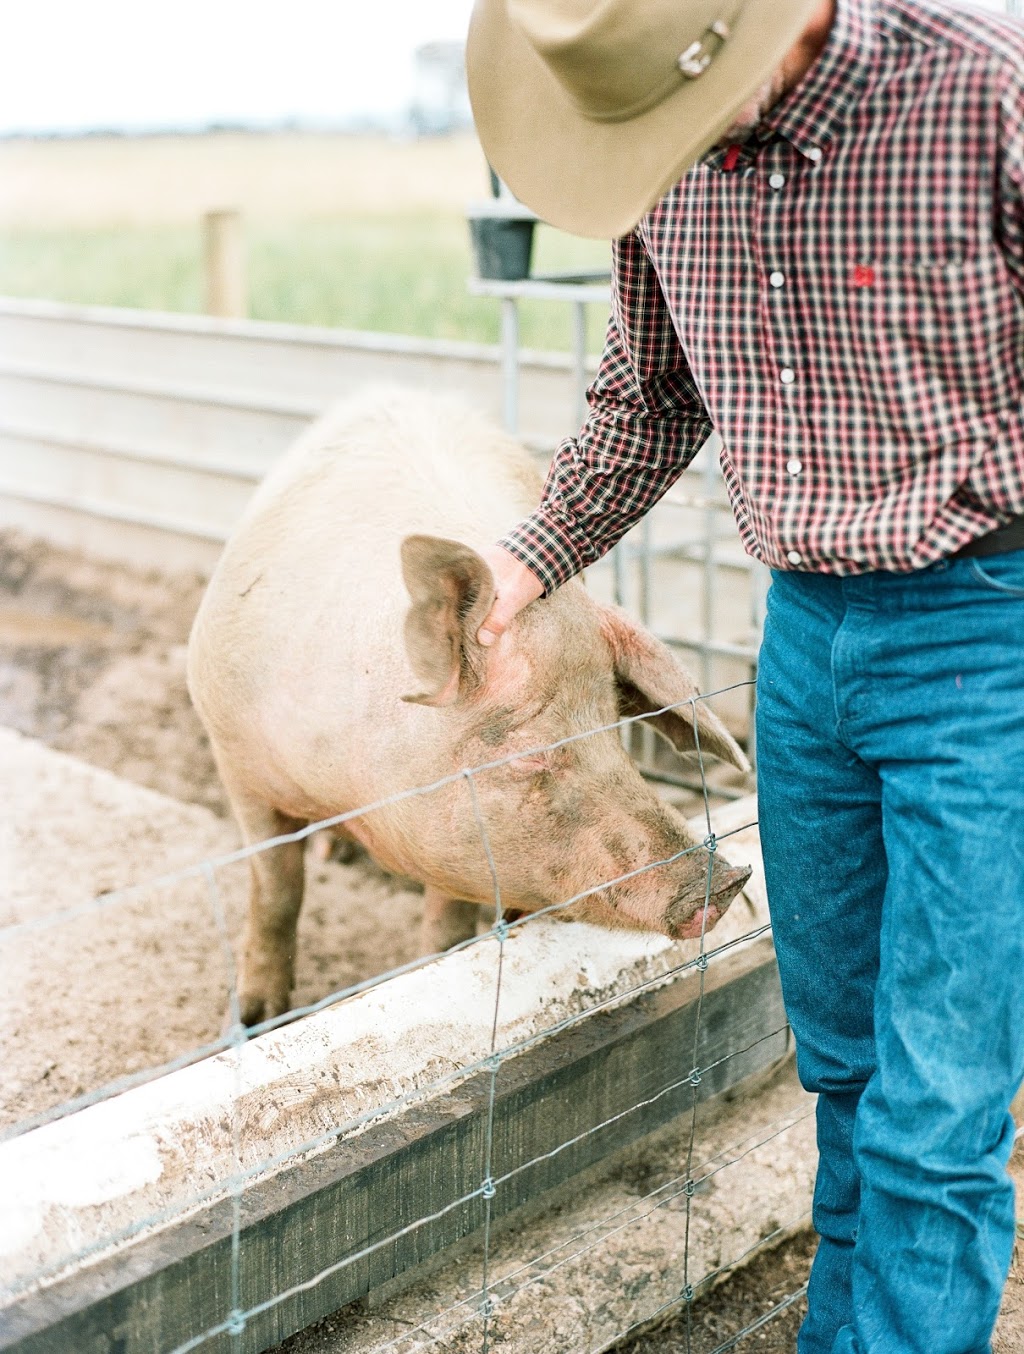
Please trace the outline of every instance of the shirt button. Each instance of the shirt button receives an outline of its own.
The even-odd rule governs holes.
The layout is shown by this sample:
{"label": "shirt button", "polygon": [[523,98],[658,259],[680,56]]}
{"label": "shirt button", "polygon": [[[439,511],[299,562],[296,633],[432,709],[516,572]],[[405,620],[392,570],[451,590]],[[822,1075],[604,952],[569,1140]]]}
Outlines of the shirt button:
{"label": "shirt button", "polygon": [[783,287],[785,280],[784,274],[779,271],[773,271],[769,277],[769,282],[772,287],[777,289]]}
{"label": "shirt button", "polygon": [[814,147],[808,150],[807,155],[809,159],[816,163],[820,162],[823,157],[823,152],[821,148],[817,147]]}
{"label": "shirt button", "polygon": [[796,458],[790,458],[786,463],[786,468],[789,474],[793,476],[799,475],[802,470],[802,463],[800,459]]}
{"label": "shirt button", "polygon": [[776,190],[780,189],[785,185],[786,179],[782,173],[775,172],[770,175],[768,181],[770,187]]}
{"label": "shirt button", "polygon": [[781,370],[780,375],[780,379],[783,384],[788,385],[792,384],[796,380],[795,372],[790,368],[786,367]]}
{"label": "shirt button", "polygon": [[790,564],[799,565],[802,561],[802,557],[801,553],[795,550],[791,550],[787,552],[786,558]]}

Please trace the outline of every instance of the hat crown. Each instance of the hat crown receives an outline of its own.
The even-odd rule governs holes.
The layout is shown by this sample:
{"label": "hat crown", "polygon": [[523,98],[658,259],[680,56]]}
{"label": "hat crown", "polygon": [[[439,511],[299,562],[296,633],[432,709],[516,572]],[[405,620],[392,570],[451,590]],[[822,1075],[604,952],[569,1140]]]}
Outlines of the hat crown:
{"label": "hat crown", "polygon": [[714,24],[731,20],[741,5],[732,0],[605,0],[508,0],[508,15],[581,113],[592,120],[611,121],[629,118],[653,106],[679,86],[684,77],[679,65],[680,57],[705,39]]}

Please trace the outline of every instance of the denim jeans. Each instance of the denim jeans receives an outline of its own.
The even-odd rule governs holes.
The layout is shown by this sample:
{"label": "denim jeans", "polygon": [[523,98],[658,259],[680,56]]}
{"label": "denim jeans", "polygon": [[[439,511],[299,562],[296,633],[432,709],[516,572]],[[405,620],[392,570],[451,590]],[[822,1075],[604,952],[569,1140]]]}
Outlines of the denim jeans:
{"label": "denim jeans", "polygon": [[1012,1256],[1015,1194],[1005,1168],[1015,1139],[1009,1105],[1024,1074],[1024,550],[982,559],[947,560],[910,574],[877,572],[845,579],[805,573],[777,573],[772,580],[758,682],[759,819],[777,954],[802,1084],[817,1094],[818,1171],[812,1219],[821,1239],[810,1281],[809,1310],[798,1341],[799,1354],[986,1354]]}

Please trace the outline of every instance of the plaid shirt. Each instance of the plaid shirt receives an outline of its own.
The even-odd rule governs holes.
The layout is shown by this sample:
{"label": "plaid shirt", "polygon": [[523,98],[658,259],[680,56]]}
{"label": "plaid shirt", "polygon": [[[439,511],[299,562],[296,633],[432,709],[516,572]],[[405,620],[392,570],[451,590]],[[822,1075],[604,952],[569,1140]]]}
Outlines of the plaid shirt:
{"label": "plaid shirt", "polygon": [[1014,20],[991,13],[958,10],[938,0],[838,0],[836,22],[818,62],[741,145],[718,148],[697,164],[613,250],[612,316],[585,426],[556,451],[540,508],[501,541],[552,589],[605,553],[669,488],[714,428],[723,439],[722,469],[745,549],[772,567],[845,574],[923,567],[1024,511],[1024,29]]}

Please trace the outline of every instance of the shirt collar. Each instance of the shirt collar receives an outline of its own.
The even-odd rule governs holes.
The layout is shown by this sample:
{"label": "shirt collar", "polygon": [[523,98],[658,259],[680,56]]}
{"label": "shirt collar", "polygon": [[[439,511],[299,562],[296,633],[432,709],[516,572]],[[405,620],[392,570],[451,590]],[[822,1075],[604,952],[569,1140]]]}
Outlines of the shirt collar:
{"label": "shirt collar", "polygon": [[802,154],[812,161],[821,159],[820,151],[834,135],[857,101],[869,74],[879,39],[875,19],[875,0],[837,0],[835,18],[824,48],[816,61],[795,89],[770,111],[757,130],[759,140],[773,135],[785,137]]}

